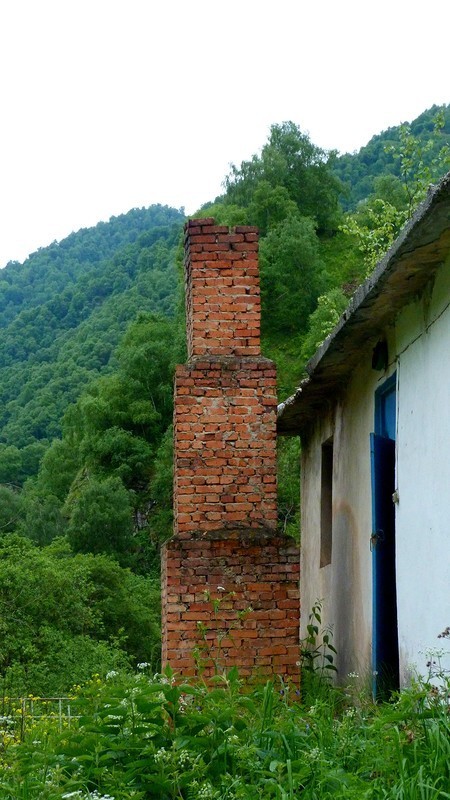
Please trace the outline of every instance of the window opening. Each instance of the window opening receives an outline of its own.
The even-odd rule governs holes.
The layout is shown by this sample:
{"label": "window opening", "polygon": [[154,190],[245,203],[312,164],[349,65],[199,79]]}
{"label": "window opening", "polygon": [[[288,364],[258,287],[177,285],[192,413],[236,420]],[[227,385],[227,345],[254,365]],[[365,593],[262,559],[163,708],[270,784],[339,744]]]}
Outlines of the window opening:
{"label": "window opening", "polygon": [[333,437],[322,444],[321,463],[321,507],[320,528],[321,532],[320,547],[320,567],[328,566],[331,562],[332,550],[332,513],[333,491]]}

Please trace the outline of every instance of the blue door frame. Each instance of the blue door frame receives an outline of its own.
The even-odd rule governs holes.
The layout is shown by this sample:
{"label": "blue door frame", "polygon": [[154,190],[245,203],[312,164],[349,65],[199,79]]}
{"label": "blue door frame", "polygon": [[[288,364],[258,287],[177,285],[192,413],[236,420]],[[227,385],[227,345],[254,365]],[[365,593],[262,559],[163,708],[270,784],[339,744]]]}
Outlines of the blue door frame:
{"label": "blue door frame", "polygon": [[373,693],[375,699],[384,699],[390,696],[391,692],[399,688],[399,669],[398,646],[395,554],[395,509],[393,499],[395,488],[396,386],[396,376],[394,373],[375,393],[375,431],[370,435],[371,453],[372,514],[372,534],[371,538],[372,560],[373,609],[372,648]]}

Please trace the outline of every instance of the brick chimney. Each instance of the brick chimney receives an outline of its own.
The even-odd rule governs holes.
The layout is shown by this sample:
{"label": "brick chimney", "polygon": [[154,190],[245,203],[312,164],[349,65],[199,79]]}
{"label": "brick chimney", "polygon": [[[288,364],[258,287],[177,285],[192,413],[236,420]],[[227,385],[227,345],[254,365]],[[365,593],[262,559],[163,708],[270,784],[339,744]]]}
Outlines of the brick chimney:
{"label": "brick chimney", "polygon": [[258,237],[255,227],[237,227],[233,230],[215,224],[213,219],[190,220],[185,227],[185,260],[188,364],[177,368],[175,382],[174,443],[174,534],[162,551],[163,661],[184,675],[193,675],[200,666],[205,675],[237,665],[241,675],[257,678],[273,674],[296,677],[298,673],[299,577],[299,553],[293,541],[276,533],[276,374],[274,364],[260,355],[260,296],[257,253]]}

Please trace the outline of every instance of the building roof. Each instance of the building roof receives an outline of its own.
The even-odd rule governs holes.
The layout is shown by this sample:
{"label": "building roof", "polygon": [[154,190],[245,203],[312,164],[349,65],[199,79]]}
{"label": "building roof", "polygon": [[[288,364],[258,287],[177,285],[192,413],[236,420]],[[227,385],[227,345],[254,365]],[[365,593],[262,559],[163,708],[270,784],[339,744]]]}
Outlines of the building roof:
{"label": "building roof", "polygon": [[358,288],[336,326],[306,366],[307,376],[293,395],[278,406],[278,433],[292,435],[302,433],[346,384],[360,357],[361,349],[371,342],[374,346],[389,323],[394,320],[399,310],[418,294],[443,262],[450,251],[450,171],[435,187],[431,187],[426,198],[387,253],[364,283]]}

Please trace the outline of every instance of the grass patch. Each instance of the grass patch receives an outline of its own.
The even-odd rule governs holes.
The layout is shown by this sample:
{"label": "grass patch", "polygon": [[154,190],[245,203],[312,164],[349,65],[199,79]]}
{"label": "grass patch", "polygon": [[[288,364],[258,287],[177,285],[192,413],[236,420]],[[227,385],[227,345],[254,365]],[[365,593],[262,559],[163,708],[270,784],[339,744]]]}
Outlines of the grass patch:
{"label": "grass patch", "polygon": [[340,691],[324,683],[312,698],[300,699],[294,688],[275,682],[249,689],[243,686],[235,669],[206,684],[202,682],[179,684],[169,670],[164,675],[148,676],[143,669],[139,674],[111,673],[105,681],[96,677],[80,688],[72,701],[70,726],[55,718],[37,719],[24,726],[25,736],[22,742],[5,727],[0,773],[0,795],[3,800],[133,800],[240,800],[349,799],[366,800],[442,800],[450,798],[450,746],[449,681],[437,688],[430,682],[419,682],[387,704],[374,705],[352,685]]}

